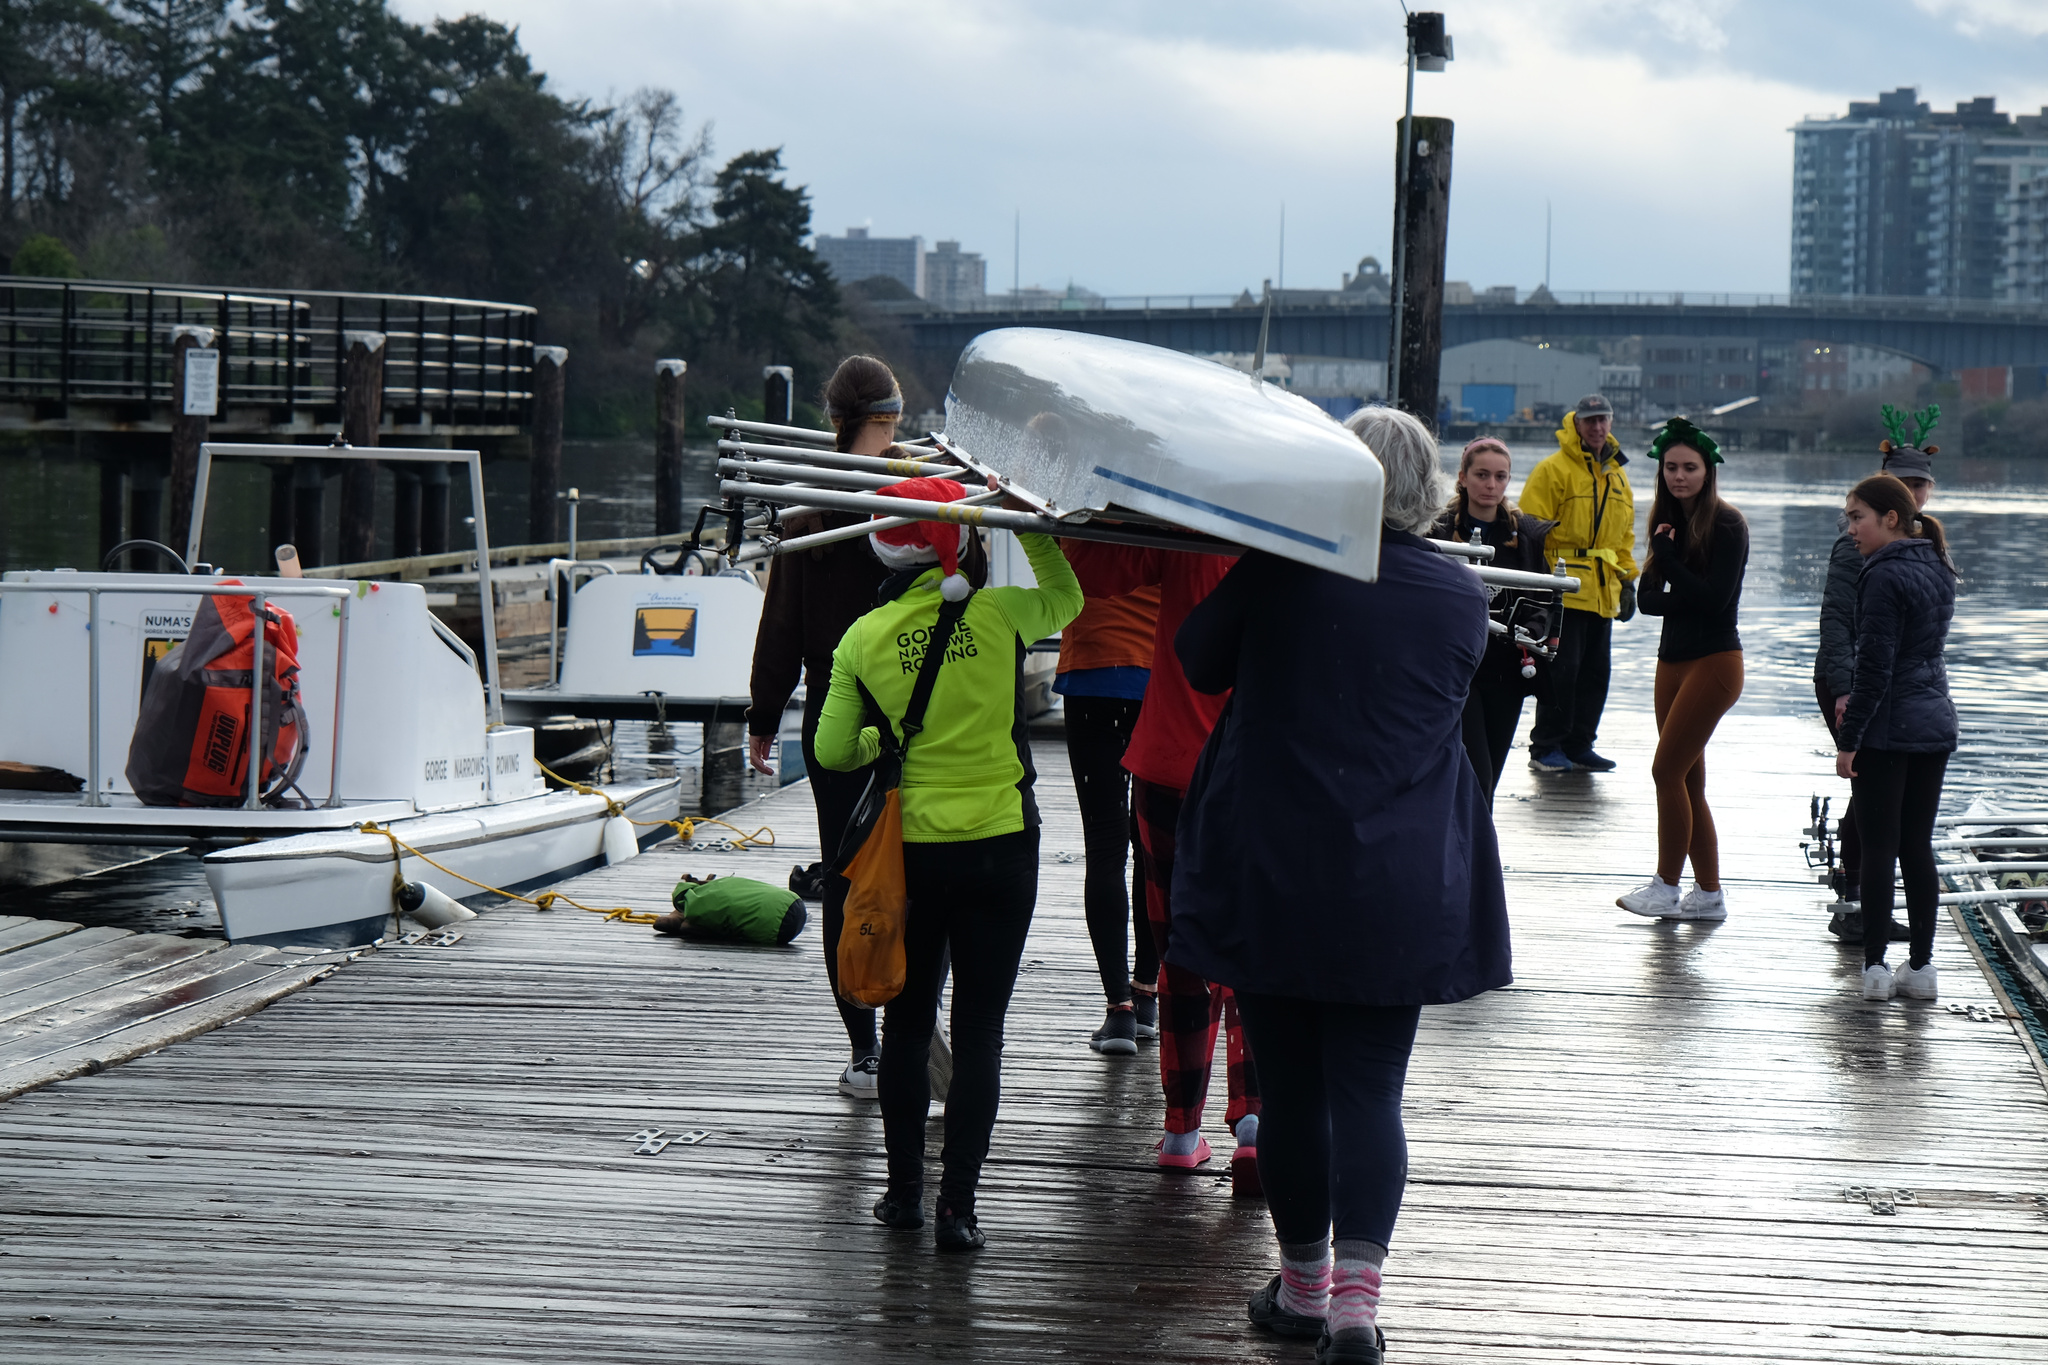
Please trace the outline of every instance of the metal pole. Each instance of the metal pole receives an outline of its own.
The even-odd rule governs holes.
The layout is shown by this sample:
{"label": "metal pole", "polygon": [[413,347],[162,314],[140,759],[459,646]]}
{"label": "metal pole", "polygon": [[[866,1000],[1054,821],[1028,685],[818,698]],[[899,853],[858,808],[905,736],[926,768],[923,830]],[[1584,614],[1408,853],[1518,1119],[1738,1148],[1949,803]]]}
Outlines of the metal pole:
{"label": "metal pole", "polygon": [[263,756],[262,709],[264,674],[263,647],[266,642],[266,596],[259,591],[250,599],[253,616],[253,657],[250,717],[246,732],[249,748],[248,785],[244,808],[253,811],[261,808],[261,768]]}
{"label": "metal pole", "polygon": [[1391,308],[1391,336],[1387,374],[1387,400],[1390,406],[1398,406],[1401,343],[1406,296],[1405,247],[1409,168],[1412,153],[1413,97],[1415,70],[1414,40],[1412,34],[1407,37],[1406,90],[1399,165],[1397,169],[1397,194],[1393,248],[1390,254],[1395,276]]}
{"label": "metal pole", "polygon": [[348,646],[352,604],[356,593],[352,591],[340,600],[339,631],[337,650],[336,688],[330,770],[330,791],[326,807],[337,808],[344,804],[341,797],[340,770]]}
{"label": "metal pole", "polygon": [[89,725],[89,786],[84,806],[97,807],[105,804],[100,795],[101,781],[100,660],[100,622],[99,613],[100,595],[98,589],[88,589],[89,609],[88,625],[89,639],[88,717]]}
{"label": "metal pole", "polygon": [[211,448],[210,443],[202,443],[199,448],[197,468],[195,474],[193,505],[189,525],[185,559],[188,564],[197,563],[198,559],[210,476]]}
{"label": "metal pole", "polygon": [[491,727],[501,726],[504,722],[499,674],[484,491],[480,453],[470,452],[466,460],[470,474],[486,677],[487,724]]}
{"label": "metal pole", "polygon": [[580,501],[580,489],[573,487],[567,493],[568,513],[567,556],[572,562],[577,558],[578,524]]}

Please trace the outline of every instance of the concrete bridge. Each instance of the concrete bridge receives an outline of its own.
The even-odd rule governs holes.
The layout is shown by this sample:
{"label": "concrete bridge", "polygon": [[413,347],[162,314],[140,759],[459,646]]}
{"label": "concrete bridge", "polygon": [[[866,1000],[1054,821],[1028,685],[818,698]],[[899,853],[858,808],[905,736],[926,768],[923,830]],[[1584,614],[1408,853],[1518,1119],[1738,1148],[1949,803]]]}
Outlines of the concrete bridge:
{"label": "concrete bridge", "polygon": [[[2048,365],[2048,306],[1924,298],[1748,296],[1741,295],[1591,294],[1545,302],[1456,304],[1443,309],[1443,343],[1446,347],[1495,338],[1663,336],[1753,338],[1768,344],[1816,340],[1882,348],[1921,362],[1943,376],[1974,367]],[[1060,308],[951,312],[902,310],[920,353],[947,366],[969,340],[983,331],[1018,325],[1062,328],[1128,339],[1184,351],[1249,353],[1257,347],[1262,310],[1247,300],[1176,298],[1059,300]],[[1267,349],[1274,353],[1384,361],[1387,353],[1388,309],[1384,304],[1289,304],[1276,305]]]}

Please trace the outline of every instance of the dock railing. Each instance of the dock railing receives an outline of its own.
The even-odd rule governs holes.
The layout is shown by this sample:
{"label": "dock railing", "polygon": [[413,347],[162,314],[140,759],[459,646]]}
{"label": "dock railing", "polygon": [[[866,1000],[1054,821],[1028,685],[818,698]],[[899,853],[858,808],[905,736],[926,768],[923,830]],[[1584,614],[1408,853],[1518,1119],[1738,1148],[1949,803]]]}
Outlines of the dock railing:
{"label": "dock railing", "polygon": [[348,331],[373,330],[384,334],[384,406],[403,422],[433,421],[446,426],[524,427],[530,424],[536,309],[522,305],[447,297],[317,291],[245,291],[137,283],[0,276],[0,401],[53,406],[170,403],[174,391],[169,330],[181,324],[211,327],[220,357],[219,409],[267,409],[279,425],[289,425],[301,412],[337,413],[343,404]]}

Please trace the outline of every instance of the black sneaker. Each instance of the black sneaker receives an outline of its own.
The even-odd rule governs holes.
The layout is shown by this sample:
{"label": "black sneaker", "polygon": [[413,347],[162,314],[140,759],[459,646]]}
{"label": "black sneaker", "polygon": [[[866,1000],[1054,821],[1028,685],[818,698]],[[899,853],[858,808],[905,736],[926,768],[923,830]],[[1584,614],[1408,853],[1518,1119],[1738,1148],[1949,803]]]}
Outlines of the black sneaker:
{"label": "black sneaker", "polygon": [[925,1221],[921,1208],[921,1191],[891,1191],[885,1192],[872,1207],[873,1216],[880,1222],[895,1230],[920,1230]]}
{"label": "black sneaker", "polygon": [[1137,983],[1133,983],[1133,995],[1132,1002],[1136,1037],[1145,1040],[1156,1040],[1158,1036],[1158,1003],[1156,989],[1149,991],[1137,988]]}
{"label": "black sneaker", "polygon": [[1617,768],[1617,763],[1600,755],[1589,748],[1579,753],[1566,756],[1574,769],[1595,772],[1610,772]]}
{"label": "black sneaker", "polygon": [[1338,1342],[1326,1334],[1320,1337],[1317,1344],[1317,1365],[1383,1365],[1386,1345],[1384,1334],[1376,1326],[1374,1343],[1350,1340]]}
{"label": "black sneaker", "polygon": [[979,1229],[976,1217],[973,1213],[959,1214],[949,1207],[941,1204],[936,1213],[935,1246],[940,1252],[965,1252],[981,1249],[985,1244],[986,1239]]}
{"label": "black sneaker", "polygon": [[1248,1318],[1252,1323],[1282,1336],[1310,1339],[1322,1338],[1325,1330],[1325,1319],[1292,1313],[1282,1307],[1279,1299],[1282,1276],[1275,1274],[1266,1285],[1249,1296],[1247,1308]]}
{"label": "black sneaker", "polygon": [[1091,1035],[1090,1047],[1099,1053],[1109,1055],[1133,1055],[1137,1052],[1135,1013],[1133,1004],[1125,1003],[1108,1007],[1104,1024]]}
{"label": "black sneaker", "polygon": [[807,866],[794,866],[788,880],[789,889],[795,894],[808,901],[823,902],[826,872],[823,863],[814,863]]}

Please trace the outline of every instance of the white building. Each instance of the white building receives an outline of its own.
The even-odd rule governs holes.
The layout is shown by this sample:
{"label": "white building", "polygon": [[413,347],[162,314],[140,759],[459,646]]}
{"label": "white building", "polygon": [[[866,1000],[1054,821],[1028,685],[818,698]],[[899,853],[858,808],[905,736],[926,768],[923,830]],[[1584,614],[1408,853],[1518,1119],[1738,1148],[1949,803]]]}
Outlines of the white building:
{"label": "white building", "polygon": [[972,310],[986,298],[986,262],[980,254],[961,251],[958,240],[941,240],[924,256],[926,289],[923,296],[939,308],[951,310]]}
{"label": "white building", "polygon": [[873,238],[866,227],[850,227],[844,237],[833,237],[820,234],[814,240],[813,249],[824,262],[840,286],[852,285],[877,276],[892,277],[920,298],[926,297],[926,255],[921,237],[893,238]]}
{"label": "white building", "polygon": [[1468,414],[1475,420],[1504,420],[1539,403],[1568,405],[1601,388],[1602,368],[1600,356],[1567,351],[1547,344],[1495,338],[1445,349],[1441,354],[1439,392],[1456,414]]}

